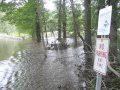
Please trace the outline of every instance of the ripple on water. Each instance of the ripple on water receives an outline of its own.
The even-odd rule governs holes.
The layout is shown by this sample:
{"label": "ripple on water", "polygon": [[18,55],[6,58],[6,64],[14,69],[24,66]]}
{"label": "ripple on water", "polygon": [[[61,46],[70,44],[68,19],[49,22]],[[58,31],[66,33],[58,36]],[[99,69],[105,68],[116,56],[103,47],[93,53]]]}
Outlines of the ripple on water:
{"label": "ripple on water", "polygon": [[4,88],[1,90],[5,90],[3,89],[7,90],[5,88],[7,87],[5,86],[11,82],[12,81],[9,82],[10,79],[13,72],[13,70],[18,60],[12,56],[7,60],[1,61],[0,62],[0,88]]}

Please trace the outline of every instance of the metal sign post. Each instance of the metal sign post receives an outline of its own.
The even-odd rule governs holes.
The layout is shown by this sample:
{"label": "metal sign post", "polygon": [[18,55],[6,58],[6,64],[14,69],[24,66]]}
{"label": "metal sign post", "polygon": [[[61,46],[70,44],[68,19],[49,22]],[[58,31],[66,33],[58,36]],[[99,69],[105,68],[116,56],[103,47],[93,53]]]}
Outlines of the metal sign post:
{"label": "metal sign post", "polygon": [[102,75],[98,73],[97,74],[96,86],[95,90],[100,90],[101,88]]}
{"label": "metal sign post", "polygon": [[109,7],[104,8],[99,11],[99,15],[98,26],[97,35],[102,35],[103,37],[98,39],[98,37],[96,43],[95,58],[94,63],[94,67],[93,67],[94,69],[97,73],[96,87],[95,90],[101,90],[101,87],[102,75],[106,75],[107,69],[108,58],[109,50],[109,40],[110,42],[109,38],[106,38],[103,36],[107,35],[111,34],[110,33],[111,20],[112,10],[112,6],[107,6]]}

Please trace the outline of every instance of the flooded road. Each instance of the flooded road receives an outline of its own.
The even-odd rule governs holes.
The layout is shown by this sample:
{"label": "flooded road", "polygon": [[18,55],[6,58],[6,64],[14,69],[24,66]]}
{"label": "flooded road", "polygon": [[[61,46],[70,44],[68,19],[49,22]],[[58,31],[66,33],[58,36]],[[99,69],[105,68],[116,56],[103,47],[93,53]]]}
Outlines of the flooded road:
{"label": "flooded road", "polygon": [[[27,49],[22,51],[22,52],[17,54],[19,55],[15,58],[16,57],[11,57],[10,60],[7,60],[0,63],[0,68],[4,68],[0,71],[0,77],[1,75],[0,82],[0,90],[81,90],[83,89],[79,89],[80,84],[79,83],[79,79],[77,75],[78,74],[77,67],[75,66],[80,66],[84,64],[84,55],[83,48],[82,46],[77,48],[69,48],[65,50],[47,50],[47,57],[44,56],[44,51],[42,48],[44,47],[40,44],[36,44],[30,43]],[[5,66],[6,64],[6,68]]]}

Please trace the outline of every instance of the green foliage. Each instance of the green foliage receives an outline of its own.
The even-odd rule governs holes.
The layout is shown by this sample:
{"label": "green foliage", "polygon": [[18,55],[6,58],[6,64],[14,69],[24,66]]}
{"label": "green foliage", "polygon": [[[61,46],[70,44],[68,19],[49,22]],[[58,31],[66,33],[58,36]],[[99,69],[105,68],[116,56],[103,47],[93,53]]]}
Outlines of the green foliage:
{"label": "green foliage", "polygon": [[[2,12],[3,11],[6,13],[4,17],[3,16],[3,20],[11,22],[9,23],[11,24],[15,24],[15,25],[17,28],[18,32],[23,33],[27,33],[32,34],[34,29],[35,29],[35,1],[31,0],[30,0],[23,5],[24,6],[16,7],[15,4],[13,9],[13,5],[11,8],[11,5],[12,1],[11,3],[7,3],[3,4],[2,8]],[[6,4],[7,6],[5,9]],[[10,9],[8,9],[9,6]]]}
{"label": "green foliage", "polygon": [[4,2],[2,3],[0,3],[0,11],[4,12],[8,12],[9,10],[9,12],[16,9],[15,7],[16,7],[15,3],[9,2],[8,3]]}
{"label": "green foliage", "polygon": [[[80,32],[83,32],[84,30],[84,13],[82,12],[84,12],[83,8],[83,4],[82,6],[77,0],[75,3],[75,10],[74,10],[77,17],[76,17],[79,24],[80,30]],[[71,7],[68,7],[67,10],[67,31],[69,32],[73,32],[73,17],[71,9]],[[81,3],[82,3],[82,2],[81,1]]]}
{"label": "green foliage", "polygon": [[106,79],[106,84],[108,88],[108,90],[119,90],[120,88],[120,84],[119,86],[120,80],[120,78],[119,78],[115,76],[112,76],[114,77],[110,77],[107,81]]}
{"label": "green foliage", "polygon": [[98,9],[95,9],[99,6],[98,5],[97,1],[94,1],[90,4],[92,4],[91,7],[91,22],[92,20],[91,25],[92,35],[94,35],[97,30],[98,25],[97,21],[98,23]]}
{"label": "green foliage", "polygon": [[14,25],[10,25],[8,21],[3,21],[2,18],[4,17],[5,13],[0,12],[0,32],[3,33],[9,34],[14,32],[16,29]]}
{"label": "green foliage", "polygon": [[49,32],[50,30],[50,32],[55,31],[57,31],[57,13],[54,11],[51,12],[47,11],[46,11],[45,15],[47,27],[47,31]]}
{"label": "green foliage", "polygon": [[[23,4],[17,6],[16,3],[12,2],[12,1],[8,3],[4,3],[0,6],[0,10],[3,12],[5,12],[5,16],[2,18],[4,22],[5,21],[9,21],[10,24],[14,24],[16,26],[19,33],[27,33],[31,35],[35,32],[36,27],[35,23],[36,25],[36,5],[37,7],[35,0],[29,0]],[[57,30],[56,28],[57,24],[56,26],[57,23],[56,14],[55,12],[50,12],[44,8],[43,1],[40,1],[39,6],[39,10],[41,11],[39,11],[41,14],[42,15],[41,22],[43,24],[42,28],[45,24],[46,22],[47,30],[48,31],[53,31]],[[45,23],[44,21],[45,19]]]}

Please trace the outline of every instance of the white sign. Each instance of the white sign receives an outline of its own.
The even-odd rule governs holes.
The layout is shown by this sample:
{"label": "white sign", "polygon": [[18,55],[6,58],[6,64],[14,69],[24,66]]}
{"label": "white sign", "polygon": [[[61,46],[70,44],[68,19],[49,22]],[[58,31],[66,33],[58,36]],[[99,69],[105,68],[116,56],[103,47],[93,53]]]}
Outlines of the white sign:
{"label": "white sign", "polygon": [[109,35],[110,31],[111,21],[112,10],[112,6],[108,6],[110,7],[105,7],[107,8],[102,9],[99,11],[99,15],[98,26],[97,35]]}
{"label": "white sign", "polygon": [[108,56],[109,52],[109,39],[97,39],[96,42],[96,49],[95,54],[94,67],[93,67],[95,71],[103,75],[106,75],[107,69]]}

